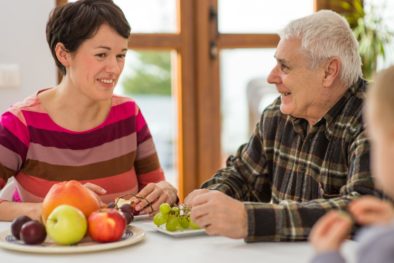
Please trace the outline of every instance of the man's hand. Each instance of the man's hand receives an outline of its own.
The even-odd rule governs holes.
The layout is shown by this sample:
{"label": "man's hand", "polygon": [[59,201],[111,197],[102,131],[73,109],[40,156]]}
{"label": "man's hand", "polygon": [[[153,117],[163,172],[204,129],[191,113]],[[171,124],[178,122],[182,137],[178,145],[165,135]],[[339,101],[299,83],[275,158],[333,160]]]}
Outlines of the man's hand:
{"label": "man's hand", "polygon": [[188,199],[188,205],[191,206],[191,218],[193,222],[204,228],[209,235],[221,235],[236,239],[247,237],[248,230],[247,221],[247,215],[245,207],[243,203],[228,196],[221,192],[212,190],[197,190],[198,192],[194,193],[192,197]]}
{"label": "man's hand", "polygon": [[152,215],[156,213],[159,209],[160,205],[165,202],[172,204],[176,202],[177,198],[177,190],[169,183],[165,181],[162,181],[157,183],[150,183],[145,186],[137,195],[137,196],[142,198],[135,199],[136,203],[136,210],[141,212],[139,214],[148,214]]}
{"label": "man's hand", "polygon": [[192,204],[193,200],[195,197],[207,192],[211,191],[207,189],[197,189],[195,190],[194,190],[186,196],[185,201],[184,199],[184,204],[188,206],[188,207],[192,207]]}
{"label": "man's hand", "polygon": [[362,225],[377,224],[386,224],[391,222],[394,218],[394,210],[392,206],[389,202],[381,200],[375,197],[369,196],[364,196],[352,202],[349,206],[349,210],[352,215],[357,222]]}
{"label": "man's hand", "polygon": [[335,211],[331,211],[321,218],[318,221],[314,226],[310,234],[309,238],[312,245],[317,252],[321,252],[338,251],[341,245],[345,240],[349,234],[351,230],[352,226],[352,221],[349,215],[348,215],[343,212]]}

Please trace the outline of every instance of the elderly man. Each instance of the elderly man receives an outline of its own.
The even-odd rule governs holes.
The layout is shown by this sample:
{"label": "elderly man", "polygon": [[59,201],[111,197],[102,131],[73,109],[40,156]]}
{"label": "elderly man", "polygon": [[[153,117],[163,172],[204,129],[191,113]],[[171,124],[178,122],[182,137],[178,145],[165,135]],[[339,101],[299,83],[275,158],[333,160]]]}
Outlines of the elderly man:
{"label": "elderly man", "polygon": [[365,135],[362,118],[362,107],[366,83],[362,78],[361,64],[357,49],[358,45],[346,20],[334,12],[325,10],[291,22],[281,34],[275,55],[278,64],[272,69],[267,82],[274,83],[281,96],[262,112],[261,119],[248,143],[241,146],[235,155],[228,159],[226,168],[220,170],[198,190],[193,191],[184,202],[192,207],[191,216],[196,223],[205,228],[208,234],[227,236],[233,238],[244,238],[247,242],[256,241],[289,241],[306,240],[312,226],[327,210],[338,208],[343,210],[351,200],[366,194],[378,194],[374,188],[369,165],[369,155],[370,147]]}

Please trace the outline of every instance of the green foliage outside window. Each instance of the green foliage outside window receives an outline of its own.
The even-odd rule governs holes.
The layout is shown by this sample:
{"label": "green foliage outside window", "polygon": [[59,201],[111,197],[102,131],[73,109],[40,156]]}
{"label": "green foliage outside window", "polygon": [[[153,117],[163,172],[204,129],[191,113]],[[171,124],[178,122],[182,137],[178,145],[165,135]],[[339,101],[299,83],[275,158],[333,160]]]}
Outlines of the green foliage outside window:
{"label": "green foliage outside window", "polygon": [[132,73],[123,80],[122,84],[125,93],[131,95],[152,95],[171,96],[171,56],[170,52],[155,52],[138,52],[137,55],[138,63],[130,65],[125,65],[132,67]]}
{"label": "green foliage outside window", "polygon": [[344,15],[351,27],[355,36],[359,43],[359,50],[363,65],[362,66],[362,70],[365,78],[370,80],[377,67],[377,59],[380,57],[385,58],[385,45],[389,43],[393,37],[393,33],[389,31],[383,20],[382,16],[377,13],[384,10],[378,10],[376,6],[372,5],[369,6],[367,13],[364,6],[363,0],[356,0],[348,1],[344,0],[340,2],[341,9],[345,10]]}

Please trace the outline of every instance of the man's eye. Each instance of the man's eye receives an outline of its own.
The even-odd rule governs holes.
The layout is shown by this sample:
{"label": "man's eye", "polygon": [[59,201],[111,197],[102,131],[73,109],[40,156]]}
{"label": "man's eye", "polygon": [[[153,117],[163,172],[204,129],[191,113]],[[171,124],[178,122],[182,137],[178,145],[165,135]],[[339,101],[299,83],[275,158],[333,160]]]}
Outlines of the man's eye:
{"label": "man's eye", "polygon": [[287,65],[281,64],[281,70],[288,70],[289,68]]}

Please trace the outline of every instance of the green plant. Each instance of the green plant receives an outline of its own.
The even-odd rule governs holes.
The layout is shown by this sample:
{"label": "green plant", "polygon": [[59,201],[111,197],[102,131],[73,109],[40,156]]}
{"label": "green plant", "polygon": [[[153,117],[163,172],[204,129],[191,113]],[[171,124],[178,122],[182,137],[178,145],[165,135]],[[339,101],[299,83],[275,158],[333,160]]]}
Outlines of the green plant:
{"label": "green plant", "polygon": [[362,70],[365,78],[370,80],[377,67],[377,59],[380,57],[385,58],[385,45],[390,43],[393,33],[389,31],[383,20],[382,16],[378,14],[381,11],[375,6],[371,4],[364,6],[363,0],[354,0],[350,1],[342,0],[339,5],[344,12],[343,14],[349,23],[355,36],[359,43],[359,50],[362,61]]}
{"label": "green plant", "polygon": [[143,51],[145,52],[137,52],[137,64],[129,65],[132,69],[133,73],[127,76],[122,83],[125,93],[131,95],[154,95],[171,96],[171,53],[169,52]]}

